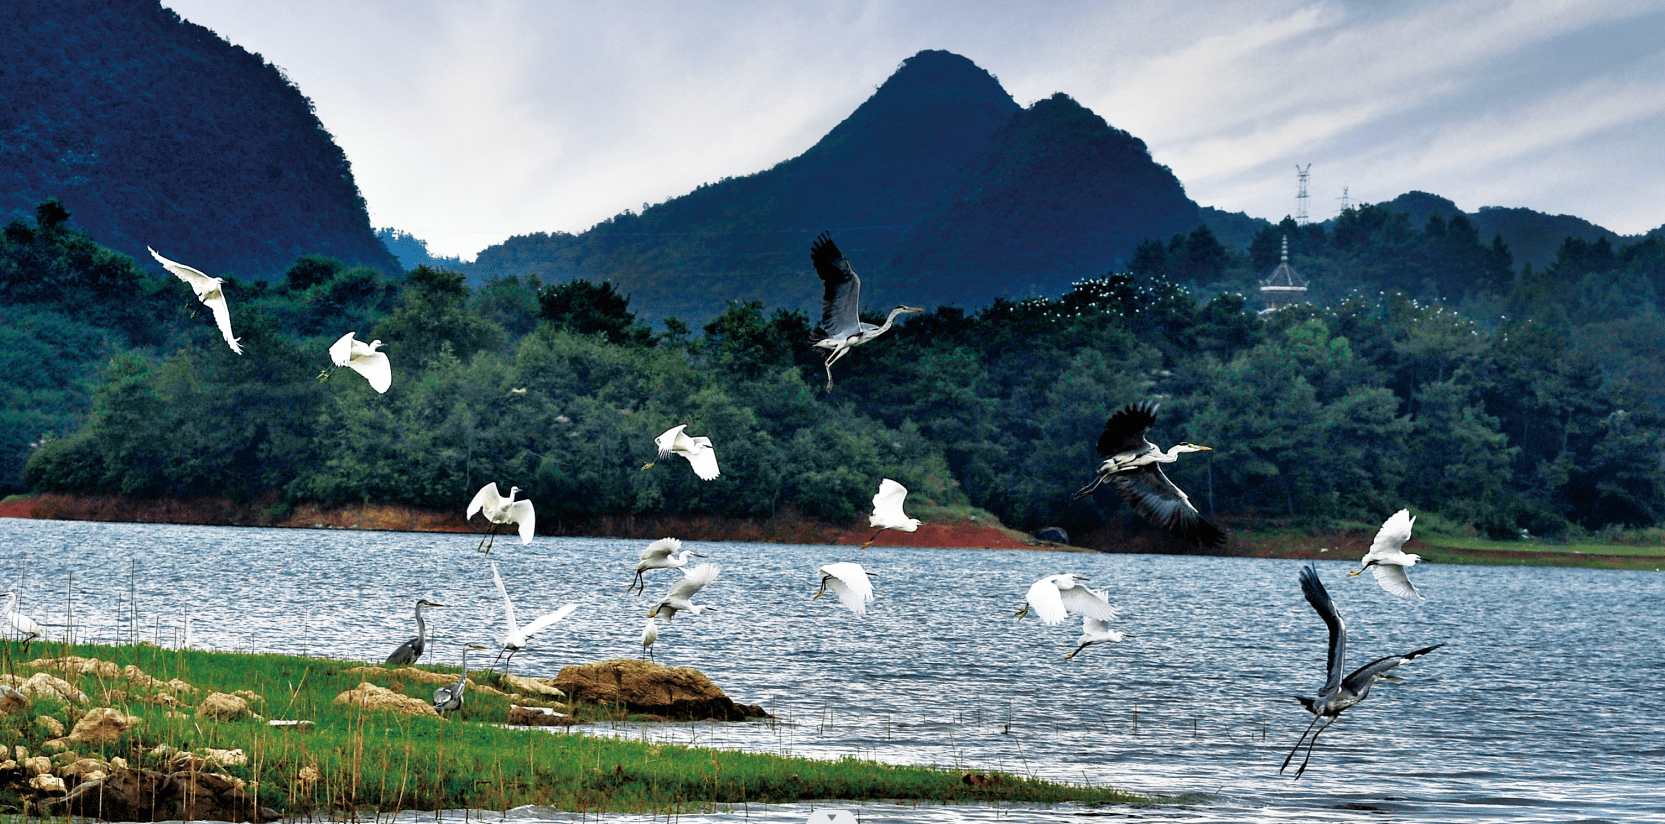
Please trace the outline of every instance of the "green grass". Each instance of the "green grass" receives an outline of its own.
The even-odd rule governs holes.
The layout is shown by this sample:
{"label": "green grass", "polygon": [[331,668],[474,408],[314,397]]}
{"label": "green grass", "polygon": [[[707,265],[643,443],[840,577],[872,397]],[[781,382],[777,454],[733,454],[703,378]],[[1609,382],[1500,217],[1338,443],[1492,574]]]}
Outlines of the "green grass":
{"label": "green grass", "polygon": [[[225,769],[229,774],[257,784],[259,803],[292,815],[449,808],[503,809],[528,803],[575,811],[612,811],[667,814],[715,806],[831,799],[887,799],[945,803],[1002,802],[1103,804],[1149,801],[1114,790],[1048,782],[1003,773],[982,788],[965,783],[960,772],[885,764],[848,758],[830,761],[716,750],[496,726],[507,714],[509,698],[470,691],[466,707],[446,720],[336,705],[333,697],[359,684],[360,676],[346,671],[359,664],[271,654],[222,653],[140,646],[70,646],[36,643],[26,653],[20,644],[8,643],[0,653],[5,671],[25,677],[34,671],[27,660],[75,655],[136,666],[154,678],[189,681],[198,691],[181,695],[177,709],[152,702],[162,691],[128,679],[50,672],[75,684],[93,700],[86,708],[38,697],[29,710],[0,717],[0,744],[40,754],[47,735],[35,717],[52,715],[70,729],[88,707],[113,706],[145,720],[116,742],[101,746],[71,745],[82,757],[125,757],[135,767],[155,767],[158,759],[144,755],[162,743],[181,750],[244,749],[250,763]],[[192,711],[210,691],[256,693],[251,709],[267,718],[308,719],[317,725],[307,730],[274,728],[255,718],[220,723]],[[427,700],[433,686],[382,675],[370,680]],[[578,707],[577,717],[620,717],[609,707]],[[0,794],[0,808],[12,813],[22,809],[20,797]],[[306,783],[299,778],[307,766],[321,777]]]}

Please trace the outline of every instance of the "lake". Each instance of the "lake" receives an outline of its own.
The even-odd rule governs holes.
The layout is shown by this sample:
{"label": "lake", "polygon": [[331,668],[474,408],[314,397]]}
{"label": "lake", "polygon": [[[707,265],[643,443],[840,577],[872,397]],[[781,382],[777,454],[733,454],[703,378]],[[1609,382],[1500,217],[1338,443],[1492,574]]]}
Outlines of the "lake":
{"label": "lake", "polygon": [[[950,807],[827,802],[872,822],[1047,822],[1109,817],[1178,822],[1275,821],[1665,822],[1665,577],[1656,572],[1418,565],[1411,576],[1427,599],[1413,604],[1387,595],[1369,575],[1346,579],[1357,557],[1317,565],[1350,630],[1348,667],[1441,642],[1446,646],[1395,671],[1406,681],[1379,684],[1320,738],[1306,776],[1296,783],[1277,769],[1311,718],[1291,697],[1314,694],[1322,682],[1327,630],[1300,594],[1296,561],[1024,551],[889,549],[870,547],[687,542],[724,568],[721,577],[695,599],[718,610],[664,624],[654,651],[660,664],[699,668],[738,702],[762,704],[778,722],[587,727],[587,733],[824,758],[847,756],[969,770],[1000,770],[1159,795],[1196,794],[1199,800],[1171,807]],[[410,609],[419,596],[448,605],[429,612],[429,660],[455,665],[464,642],[491,644],[503,621],[490,567],[469,535],[178,526],[0,519],[0,583],[21,581],[22,609],[59,638],[70,606],[79,641],[127,640],[379,661],[415,631]],[[680,572],[650,572],[646,596],[625,594],[643,540],[539,538],[527,547],[507,538],[493,552],[522,622],[567,603],[581,607],[514,658],[514,673],[550,677],[566,664],[637,655],[646,611]],[[1081,622],[1053,626],[1012,617],[1030,583],[1061,571],[1083,574],[1121,609],[1126,641],[1091,647],[1070,661]],[[875,576],[876,603],[857,619],[829,597],[813,601],[819,565],[858,560]],[[805,821],[814,805],[751,806],[679,821]],[[519,809],[513,820],[598,820],[541,809]],[[601,821],[649,821],[644,817],[606,815]]]}

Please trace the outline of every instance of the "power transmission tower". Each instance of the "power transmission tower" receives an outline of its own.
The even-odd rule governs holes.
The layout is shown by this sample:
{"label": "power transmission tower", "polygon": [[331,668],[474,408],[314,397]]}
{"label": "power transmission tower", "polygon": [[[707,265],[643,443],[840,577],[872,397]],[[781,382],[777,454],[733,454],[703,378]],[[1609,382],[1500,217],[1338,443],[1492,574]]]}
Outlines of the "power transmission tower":
{"label": "power transmission tower", "polygon": [[1304,167],[1297,165],[1299,189],[1298,187],[1296,221],[1298,225],[1306,225],[1308,221],[1308,173],[1311,163]]}
{"label": "power transmission tower", "polygon": [[1350,204],[1348,187],[1344,187],[1343,194],[1340,199],[1341,201],[1341,212],[1345,212],[1350,208]]}

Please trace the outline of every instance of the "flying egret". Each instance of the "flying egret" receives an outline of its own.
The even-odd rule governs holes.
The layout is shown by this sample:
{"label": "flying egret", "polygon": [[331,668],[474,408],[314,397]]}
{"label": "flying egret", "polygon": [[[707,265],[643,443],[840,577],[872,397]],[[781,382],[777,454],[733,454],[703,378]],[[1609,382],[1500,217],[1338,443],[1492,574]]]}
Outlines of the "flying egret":
{"label": "flying egret", "polygon": [[232,351],[241,355],[240,339],[233,337],[229,315],[229,310],[223,294],[223,278],[211,277],[192,267],[165,258],[147,245],[147,249],[164,268],[189,285],[199,301],[210,309],[218,327]]}
{"label": "flying egret", "polygon": [[[658,458],[662,459],[673,454],[681,455],[688,460],[697,476],[703,480],[712,480],[718,477],[719,469],[710,438],[705,436],[693,437],[686,435],[685,430],[688,424],[681,424],[666,431],[654,440],[658,450]],[[643,464],[643,471],[656,465],[654,460]]]}
{"label": "flying egret", "polygon": [[1187,495],[1166,477],[1158,464],[1175,462],[1179,453],[1209,451],[1209,447],[1183,442],[1162,451],[1144,437],[1155,421],[1158,404],[1147,401],[1126,406],[1109,417],[1096,443],[1097,453],[1104,458],[1092,482],[1076,492],[1074,498],[1086,497],[1107,480],[1115,484],[1125,502],[1147,520],[1188,542],[1204,548],[1219,549],[1227,545],[1226,535],[1216,526],[1202,517]]}
{"label": "flying egret", "polygon": [[721,569],[720,565],[708,562],[689,569],[684,569],[684,578],[673,584],[666,596],[653,606],[647,617],[662,617],[667,621],[672,620],[678,611],[688,611],[696,615],[705,610],[717,611],[715,607],[693,604],[690,599],[699,591],[716,579]]}
{"label": "flying egret", "polygon": [[[329,356],[335,367],[348,367],[362,375],[378,393],[385,393],[391,385],[391,374],[390,363],[386,354],[375,350],[384,344],[378,339],[367,344],[356,339],[355,332],[349,332],[329,347]],[[321,381],[327,379],[333,373],[334,369],[326,369],[317,377]]]}
{"label": "flying egret", "polygon": [[461,709],[464,703],[464,693],[468,683],[467,656],[469,650],[485,650],[484,646],[470,643],[464,646],[462,657],[462,673],[457,682],[449,686],[438,687],[434,694],[433,704],[436,711],[441,713],[455,711]]}
{"label": "flying egret", "polygon": [[[1310,564],[1300,572],[1300,582],[1306,599],[1325,622],[1329,631],[1326,683],[1316,698],[1295,697],[1315,717],[1284,761],[1279,773],[1284,771],[1303,742],[1307,743],[1307,753],[1294,778],[1298,780],[1306,769],[1317,737],[1345,710],[1363,701],[1376,680],[1403,680],[1387,673],[1401,664],[1439,648],[1443,643],[1404,654],[1384,657],[1362,666],[1343,678],[1341,673],[1344,665],[1347,629],[1323,585],[1314,566]],[[1313,733],[1313,726],[1320,722],[1325,722]],[[1308,731],[1312,733],[1310,741],[1306,739]]]}
{"label": "flying egret", "polygon": [[502,659],[505,652],[508,656],[504,663],[504,672],[506,675],[513,655],[525,647],[533,636],[549,627],[569,615],[578,608],[578,604],[568,604],[541,616],[522,628],[517,624],[514,608],[498,571],[497,565],[492,560],[491,565],[497,590],[503,599],[507,628],[507,632],[495,639],[502,648],[498,657]]}
{"label": "flying egret", "polygon": [[851,562],[834,562],[818,568],[821,579],[821,588],[811,599],[817,599],[830,590],[846,608],[859,617],[864,615],[868,605],[875,598],[868,574],[860,564]]}
{"label": "flying egret", "polygon": [[652,660],[653,655],[652,646],[655,642],[658,636],[657,625],[657,619],[649,617],[646,621],[640,640],[641,645],[645,654]]}
{"label": "flying egret", "polygon": [[518,523],[520,538],[524,546],[532,541],[535,528],[535,513],[533,505],[529,500],[514,501],[514,496],[520,492],[518,487],[512,487],[508,497],[501,496],[494,481],[479,490],[468,506],[465,520],[471,520],[476,513],[482,513],[490,523],[487,535],[483,536],[476,550],[489,554],[493,545],[497,526],[510,523]]}
{"label": "flying egret", "polygon": [[418,598],[415,607],[415,617],[419,634],[401,644],[385,661],[385,665],[406,665],[416,663],[425,651],[426,641],[426,628],[422,613],[425,608],[443,608],[445,605]]}
{"label": "flying egret", "polygon": [[1369,569],[1383,589],[1393,595],[1413,599],[1422,598],[1407,576],[1407,569],[1422,560],[1421,555],[1404,553],[1401,548],[1410,537],[1415,518],[1405,509],[1401,509],[1388,519],[1379,530],[1368,552],[1361,560],[1361,568],[1348,573],[1348,577],[1354,577]]}
{"label": "flying egret", "polygon": [[827,378],[826,391],[833,389],[831,366],[856,346],[874,339],[888,331],[899,314],[923,312],[922,308],[900,304],[891,310],[883,325],[877,326],[859,320],[861,280],[827,233],[823,232],[812,244],[811,257],[814,267],[824,286],[822,320],[809,334],[812,347],[826,352],[825,369]]}
{"label": "flying egret", "polygon": [[1024,607],[1015,614],[1020,618],[1027,616],[1031,610],[1046,624],[1055,625],[1063,622],[1072,613],[1104,620],[1113,620],[1120,617],[1119,611],[1108,603],[1106,593],[1090,589],[1080,583],[1088,579],[1073,573],[1064,573],[1043,578],[1035,582],[1026,593]]}
{"label": "flying egret", "polygon": [[881,532],[885,529],[893,529],[905,532],[915,532],[921,524],[919,520],[906,516],[903,510],[903,504],[908,491],[904,486],[892,479],[881,479],[878,493],[872,499],[873,511],[869,519],[870,526],[877,529],[872,537],[861,545],[861,549],[865,549],[874,543]]}
{"label": "flying egret", "polygon": [[1065,659],[1073,659],[1083,650],[1090,645],[1107,642],[1113,643],[1123,641],[1125,633],[1110,629],[1107,621],[1083,614],[1083,630],[1081,635],[1078,639],[1079,646],[1072,652],[1065,655]]}
{"label": "flying egret", "polygon": [[15,590],[0,595],[8,599],[3,610],[4,617],[11,628],[14,638],[25,641],[31,641],[44,635],[44,628],[29,617],[17,611],[19,596]]}
{"label": "flying egret", "polygon": [[645,592],[645,582],[644,573],[649,570],[658,569],[681,568],[687,564],[689,557],[706,557],[690,550],[681,550],[681,541],[675,538],[668,537],[652,541],[640,554],[640,560],[635,569],[635,577],[631,585],[627,587],[627,592],[636,587]]}

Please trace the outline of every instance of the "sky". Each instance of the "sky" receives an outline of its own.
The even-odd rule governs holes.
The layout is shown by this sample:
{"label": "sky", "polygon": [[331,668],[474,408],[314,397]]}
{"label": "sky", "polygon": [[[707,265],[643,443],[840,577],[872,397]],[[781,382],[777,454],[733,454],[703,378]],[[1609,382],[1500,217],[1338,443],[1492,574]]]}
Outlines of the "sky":
{"label": "sky", "polygon": [[1498,205],[1575,215],[1627,235],[1665,225],[1665,2],[1304,2],[1297,0],[1171,3],[1160,0],[1057,2],[680,2],[493,0],[163,0],[164,5],[281,68],[315,105],[318,116],[347,154],[374,225],[414,233],[437,255],[468,258],[514,234],[584,230],[607,217],[685,194],[702,184],[762,171],[809,148],[864,101],[907,57],[923,49],[952,50],[992,73],[1022,106],[1061,91],[1143,141],[1200,204],[1274,220],[1297,213],[1297,166],[1309,168],[1307,211],[1314,220],[1334,216],[1344,203],[1382,202],[1414,189],[1442,195],[1467,211]]}

